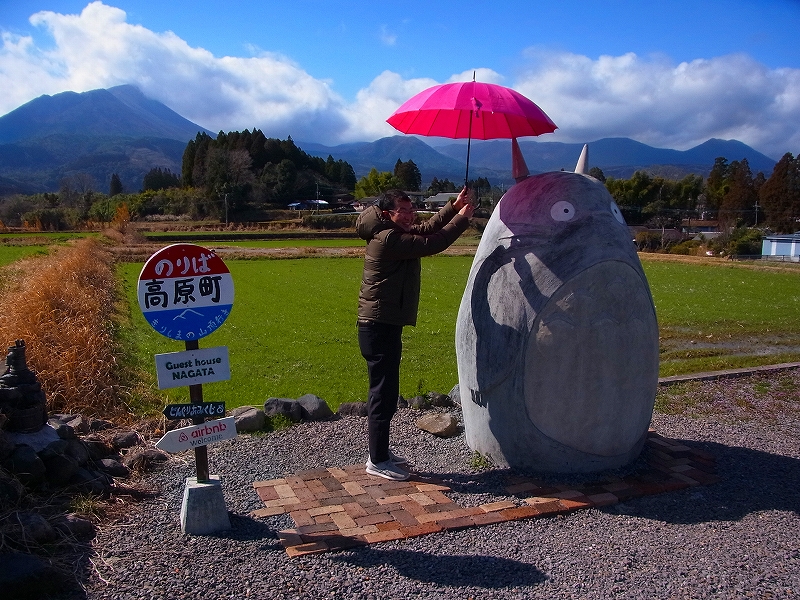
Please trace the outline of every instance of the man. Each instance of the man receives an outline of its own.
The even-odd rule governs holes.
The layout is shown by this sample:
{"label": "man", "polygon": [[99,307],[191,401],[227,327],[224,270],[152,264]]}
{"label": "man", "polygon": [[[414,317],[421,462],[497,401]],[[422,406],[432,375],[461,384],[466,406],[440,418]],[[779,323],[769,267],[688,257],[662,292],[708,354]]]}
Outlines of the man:
{"label": "man", "polygon": [[382,194],[375,205],[364,210],[356,221],[356,231],[361,238],[367,241],[363,275],[358,304],[358,335],[360,350],[367,363],[369,377],[368,420],[369,458],[366,464],[366,473],[388,479],[407,480],[410,474],[400,466],[408,462],[389,450],[390,421],[396,411],[399,392],[399,372],[402,349],[401,339],[403,326],[416,324],[420,290],[421,257],[439,253],[451,245],[467,228],[474,209],[469,200],[466,186],[454,202],[450,201],[435,215],[424,223],[416,224],[416,212],[409,197],[401,190],[389,190]]}

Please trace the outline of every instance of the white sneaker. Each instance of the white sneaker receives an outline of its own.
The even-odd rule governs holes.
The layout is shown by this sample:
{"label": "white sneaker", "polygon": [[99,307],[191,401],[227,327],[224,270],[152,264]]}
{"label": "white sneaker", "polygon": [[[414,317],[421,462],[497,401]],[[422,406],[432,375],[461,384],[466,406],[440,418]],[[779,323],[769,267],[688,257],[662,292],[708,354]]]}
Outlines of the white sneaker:
{"label": "white sneaker", "polygon": [[409,461],[404,457],[396,454],[391,450],[389,450],[389,460],[396,465],[407,465]]}
{"label": "white sneaker", "polygon": [[389,460],[375,464],[369,458],[366,463],[366,473],[376,476],[391,480],[402,481],[409,479],[410,474],[396,465],[392,460]]}

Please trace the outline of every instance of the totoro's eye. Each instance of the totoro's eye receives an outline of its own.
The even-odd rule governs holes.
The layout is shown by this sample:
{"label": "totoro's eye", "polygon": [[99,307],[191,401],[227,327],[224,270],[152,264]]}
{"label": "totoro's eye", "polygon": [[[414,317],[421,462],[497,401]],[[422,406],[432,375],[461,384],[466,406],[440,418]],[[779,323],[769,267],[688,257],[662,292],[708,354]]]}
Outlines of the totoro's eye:
{"label": "totoro's eye", "polygon": [[554,203],[550,211],[551,217],[556,221],[568,221],[575,217],[575,207],[569,201],[559,201]]}
{"label": "totoro's eye", "polygon": [[619,208],[613,200],[610,204],[610,209],[616,220],[620,223],[624,225],[625,221],[623,216]]}

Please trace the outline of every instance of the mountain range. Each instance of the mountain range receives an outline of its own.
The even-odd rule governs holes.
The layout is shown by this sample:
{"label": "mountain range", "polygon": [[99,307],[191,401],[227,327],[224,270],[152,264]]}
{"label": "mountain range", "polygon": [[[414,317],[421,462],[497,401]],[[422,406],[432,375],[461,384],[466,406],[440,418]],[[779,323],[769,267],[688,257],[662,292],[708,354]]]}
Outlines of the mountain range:
{"label": "mountain range", "polygon": [[[639,170],[677,180],[689,174],[707,176],[718,157],[725,157],[729,161],[747,159],[753,173],[762,172],[769,178],[776,161],[738,141],[711,139],[693,148],[683,151],[655,148],[628,138],[605,138],[588,143],[589,166],[600,168],[606,176],[626,179]],[[428,182],[435,176],[440,179],[448,178],[458,185],[465,178],[467,143],[450,143],[433,148],[415,136],[394,136],[371,142],[354,143],[328,147],[319,144],[298,142],[306,153],[325,158],[330,155],[350,163],[359,177],[367,173],[372,166],[381,171],[392,171],[398,158],[404,161],[413,160],[420,170],[423,182]],[[512,184],[510,139],[509,140],[473,141],[470,150],[470,179],[485,177],[493,184]],[[539,141],[517,140],[531,174],[561,170],[574,170],[584,144]]]}
{"label": "mountain range", "polygon": [[[182,157],[186,144],[200,132],[215,134],[188,120],[158,101],[146,97],[135,86],[123,85],[81,93],[69,92],[41,96],[0,117],[0,195],[57,191],[63,178],[79,173],[87,173],[93,177],[96,191],[106,191],[112,174],[118,173],[126,191],[138,191],[147,172],[157,167],[180,174]],[[627,138],[606,138],[589,143],[589,165],[601,168],[606,176],[627,178],[640,169],[677,180],[690,173],[707,176],[717,157],[725,157],[729,161],[747,159],[754,174],[761,170],[768,178],[776,161],[735,140],[712,139],[691,149],[683,151],[655,148]],[[424,186],[434,177],[450,180],[457,184],[464,179],[467,145],[460,141],[432,147],[417,137],[397,135],[373,141],[327,146],[312,142],[294,142],[306,153],[324,158],[329,155],[352,164],[357,177],[365,176],[373,167],[381,171],[393,171],[396,162],[413,160],[420,170]],[[472,141],[470,153],[470,178],[485,177],[493,184],[513,184],[511,173],[511,142],[507,140]],[[531,173],[574,169],[583,145],[557,142],[518,140]]]}

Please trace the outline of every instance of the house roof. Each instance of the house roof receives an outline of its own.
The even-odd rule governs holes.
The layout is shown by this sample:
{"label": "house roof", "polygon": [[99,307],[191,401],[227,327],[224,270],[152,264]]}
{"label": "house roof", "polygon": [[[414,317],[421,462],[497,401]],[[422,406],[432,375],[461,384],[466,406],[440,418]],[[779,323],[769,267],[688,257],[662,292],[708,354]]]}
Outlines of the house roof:
{"label": "house roof", "polygon": [[425,203],[432,204],[444,204],[452,198],[457,198],[459,192],[442,192],[424,199]]}

